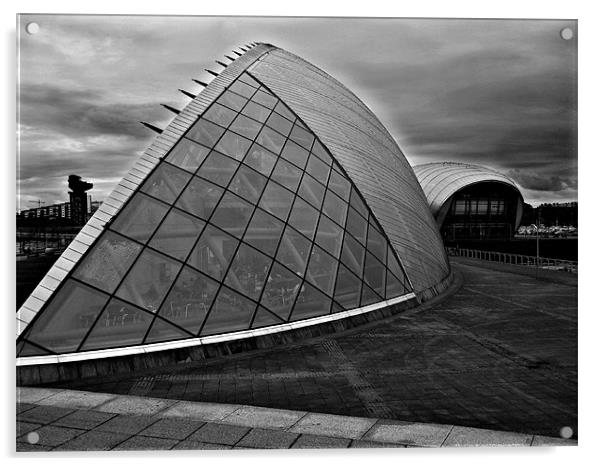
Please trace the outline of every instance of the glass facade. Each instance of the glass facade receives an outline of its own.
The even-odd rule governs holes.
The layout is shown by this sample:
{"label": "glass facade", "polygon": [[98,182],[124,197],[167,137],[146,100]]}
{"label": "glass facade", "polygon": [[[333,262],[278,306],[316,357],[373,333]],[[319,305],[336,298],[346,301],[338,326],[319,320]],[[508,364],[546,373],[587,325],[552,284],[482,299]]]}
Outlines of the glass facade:
{"label": "glass facade", "polygon": [[248,73],[243,73],[204,113],[155,168],[52,297],[20,341],[21,355],[83,351],[161,342],[251,329],[335,313],[410,293],[411,287],[395,254],[362,197],[320,141],[288,107]]}

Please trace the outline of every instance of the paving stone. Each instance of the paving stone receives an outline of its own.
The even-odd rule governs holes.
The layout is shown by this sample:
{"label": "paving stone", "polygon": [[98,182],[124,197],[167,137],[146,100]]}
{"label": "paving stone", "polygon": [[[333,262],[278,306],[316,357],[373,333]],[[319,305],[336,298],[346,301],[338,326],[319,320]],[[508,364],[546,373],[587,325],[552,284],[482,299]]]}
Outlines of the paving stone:
{"label": "paving stone", "polygon": [[488,446],[530,446],[534,435],[473,428],[467,427],[454,426],[443,444],[444,447],[465,447]]}
{"label": "paving stone", "polygon": [[53,422],[53,425],[58,425],[68,427],[84,429],[88,430],[92,429],[118,415],[112,413],[108,413],[89,410],[77,410],[70,414]]}
{"label": "paving stone", "polygon": [[579,442],[575,439],[566,439],[554,437],[544,436],[535,435],[531,444],[533,446],[577,446]]}
{"label": "paving stone", "polygon": [[92,409],[108,401],[116,398],[116,395],[111,394],[90,392],[70,390],[66,390],[43,399],[38,402],[39,405],[44,405],[73,408],[79,408]]}
{"label": "paving stone", "polygon": [[25,443],[27,442],[30,435],[37,434],[37,436],[35,444],[44,445],[51,447],[57,446],[76,437],[85,432],[84,430],[53,426],[42,426],[42,427],[31,432],[19,438],[18,441]]}
{"label": "paving stone", "polygon": [[19,414],[29,410],[35,408],[37,405],[30,403],[17,403],[16,406],[16,413]]}
{"label": "paving stone", "polygon": [[96,408],[99,411],[122,414],[139,415],[150,415],[155,414],[176,403],[176,400],[169,400],[128,396],[120,396]]}
{"label": "paving stone", "polygon": [[324,414],[309,413],[301,419],[301,420],[288,430],[289,432],[310,434],[334,437],[340,437],[348,439],[359,439],[375,424],[376,419],[363,418]]}
{"label": "paving stone", "polygon": [[41,424],[18,421],[17,420],[16,427],[16,433],[17,437],[19,437],[28,433],[29,432],[33,431],[42,427]]}
{"label": "paving stone", "polygon": [[350,448],[406,448],[406,445],[381,442],[377,442],[361,440],[353,440],[351,443]]}
{"label": "paving stone", "polygon": [[124,442],[116,446],[113,450],[169,450],[178,443],[178,440],[172,439],[140,436],[138,435],[128,439]]}
{"label": "paving stone", "polygon": [[16,392],[16,401],[19,403],[36,403],[43,399],[63,391],[63,389],[49,388],[23,387],[17,387]]}
{"label": "paving stone", "polygon": [[84,433],[76,438],[65,443],[53,449],[55,450],[66,451],[103,451],[110,450],[131,436],[131,434],[111,432],[105,432],[96,430],[92,430]]}
{"label": "paving stone", "polygon": [[235,446],[240,447],[259,449],[287,449],[292,445],[298,436],[298,434],[276,430],[257,428],[253,428],[250,432],[241,439]]}
{"label": "paving stone", "polygon": [[177,444],[172,450],[228,450],[233,448],[229,445],[225,445],[206,443],[186,440]]}
{"label": "paving stone", "polygon": [[53,406],[38,406],[30,410],[24,412],[18,415],[17,419],[21,421],[31,422],[43,424],[48,424],[73,412],[73,409],[55,407]]}
{"label": "paving stone", "polygon": [[234,445],[250,430],[248,427],[244,427],[232,425],[212,423],[207,423],[188,438],[188,440],[207,443],[212,443],[230,445]]}
{"label": "paving stone", "polygon": [[419,423],[409,423],[390,421],[379,421],[361,440],[377,441],[389,443],[397,443],[407,445],[415,445],[433,447],[440,447],[443,443],[450,431],[452,427],[451,425],[443,425]]}
{"label": "paving stone", "polygon": [[220,421],[241,407],[240,405],[214,403],[179,401],[161,413],[161,417],[176,417],[209,422],[214,421]]}
{"label": "paving stone", "polygon": [[131,434],[129,435],[137,434],[158,420],[157,418],[152,416],[137,416],[119,415],[112,418],[106,422],[96,427],[95,431],[113,432]]}
{"label": "paving stone", "polygon": [[328,437],[305,434],[301,434],[291,448],[308,449],[338,448],[348,448],[352,440],[347,439]]}
{"label": "paving stone", "polygon": [[184,440],[186,438],[205,424],[204,422],[185,419],[171,418],[165,418],[159,420],[142,431],[141,431],[139,435],[154,437],[180,440]]}
{"label": "paving stone", "polygon": [[49,451],[53,448],[45,445],[33,444],[26,442],[19,442],[19,440],[16,444],[16,451],[19,452],[36,452]]}
{"label": "paving stone", "polygon": [[231,424],[272,429],[284,429],[290,427],[300,420],[307,412],[285,410],[248,406],[244,406],[223,419],[222,422]]}

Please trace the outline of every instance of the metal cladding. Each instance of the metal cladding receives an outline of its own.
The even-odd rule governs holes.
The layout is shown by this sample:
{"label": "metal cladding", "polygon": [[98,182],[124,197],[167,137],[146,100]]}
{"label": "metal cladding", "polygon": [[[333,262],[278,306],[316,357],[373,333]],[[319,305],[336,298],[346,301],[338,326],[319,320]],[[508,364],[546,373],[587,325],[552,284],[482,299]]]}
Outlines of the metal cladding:
{"label": "metal cladding", "polygon": [[427,199],[429,207],[439,226],[441,226],[449,209],[449,202],[454,194],[465,187],[479,183],[488,182],[501,183],[515,190],[518,196],[517,215],[514,228],[518,228],[522,213],[524,200],[518,187],[512,179],[501,173],[484,166],[454,162],[434,162],[413,167],[415,174],[423,189]]}
{"label": "metal cladding", "polygon": [[181,91],[193,99],[160,134],[79,233],[17,313],[17,352],[23,366],[162,350],[288,330],[311,323],[312,317],[323,322],[438,293],[449,283],[449,266],[439,233],[417,178],[395,141],[370,110],[348,89],[324,72],[300,58],[268,44],[258,44],[230,64],[197,95]]}
{"label": "metal cladding", "polygon": [[356,185],[383,228],[397,252],[417,293],[430,288],[448,276],[450,269],[439,231],[431,215],[423,192],[409,163],[393,138],[382,124],[364,103],[347,88],[325,72],[299,57],[276,47],[247,69],[249,73],[261,80],[300,116],[330,150]]}

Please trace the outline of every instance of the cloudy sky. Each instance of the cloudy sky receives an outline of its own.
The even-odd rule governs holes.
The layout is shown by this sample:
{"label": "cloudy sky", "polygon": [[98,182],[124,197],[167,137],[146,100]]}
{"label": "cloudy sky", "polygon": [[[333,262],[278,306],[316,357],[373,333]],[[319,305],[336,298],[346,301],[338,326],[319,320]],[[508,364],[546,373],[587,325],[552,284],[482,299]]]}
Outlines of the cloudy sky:
{"label": "cloudy sky", "polygon": [[[159,105],[165,103],[180,108],[190,100],[176,91],[180,87],[196,93],[201,89],[189,79],[211,80],[204,68],[222,69],[213,61],[248,41],[269,42],[298,54],[334,76],[359,96],[375,113],[398,142],[411,164],[451,160],[487,165],[511,176],[522,188],[527,202],[534,203],[577,200],[577,133],[576,84],[577,40],[563,40],[559,32],[565,27],[577,28],[572,21],[367,19],[63,16],[22,16],[20,33],[18,209],[34,207],[39,199],[47,204],[66,201],[66,177],[73,172],[94,183],[92,197],[103,200],[153,139],[153,134],[138,123],[142,119],[163,128],[173,116]],[[41,26],[36,35],[24,33],[24,26],[33,20]]]}

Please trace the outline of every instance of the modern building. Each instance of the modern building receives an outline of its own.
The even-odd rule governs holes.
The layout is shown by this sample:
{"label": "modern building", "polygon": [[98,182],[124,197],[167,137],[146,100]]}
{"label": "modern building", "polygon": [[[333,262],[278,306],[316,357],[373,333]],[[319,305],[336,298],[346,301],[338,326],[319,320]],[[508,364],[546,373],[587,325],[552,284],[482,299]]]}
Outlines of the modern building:
{"label": "modern building", "polygon": [[232,352],[289,340],[290,335],[307,337],[324,328],[339,329],[354,319],[365,319],[419,303],[441,292],[450,282],[450,268],[438,230],[413,171],[395,141],[371,111],[350,90],[323,71],[291,53],[268,44],[254,44],[230,63],[187,105],[159,135],[73,241],[17,313],[17,351],[20,380],[24,383],[73,377],[205,357],[212,353],[212,345],[231,345],[219,351]]}
{"label": "modern building", "polygon": [[520,226],[524,202],[521,192],[512,179],[498,172],[486,167],[469,164],[452,162],[439,162],[419,165],[413,168],[427,198],[429,206],[445,242],[466,239],[492,239],[511,238]]}

